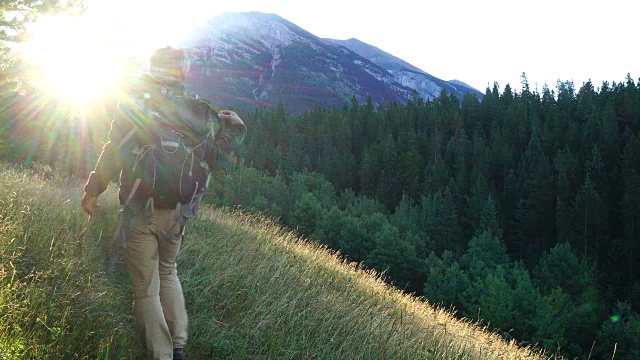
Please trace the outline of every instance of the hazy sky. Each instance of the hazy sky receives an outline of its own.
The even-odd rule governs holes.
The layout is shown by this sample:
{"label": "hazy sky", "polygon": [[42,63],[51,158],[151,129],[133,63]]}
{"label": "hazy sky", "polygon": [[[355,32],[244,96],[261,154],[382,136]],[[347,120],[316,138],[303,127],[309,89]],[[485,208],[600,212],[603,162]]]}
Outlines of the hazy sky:
{"label": "hazy sky", "polygon": [[183,33],[176,28],[186,31],[223,11],[258,11],[277,14],[321,38],[347,39],[355,38],[386,51],[443,80],[458,79],[482,91],[497,81],[502,91],[507,83],[519,91],[521,74],[525,71],[531,88],[545,84],[554,89],[558,79],[574,81],[577,89],[590,78],[597,88],[605,81],[624,81],[628,72],[636,83],[640,77],[639,4],[637,0],[580,1],[576,0],[545,0],[531,1],[501,0],[416,1],[402,0],[379,2],[355,0],[328,0],[296,3],[289,0],[235,0],[223,1],[201,0],[162,1],[138,0],[113,0],[95,3],[97,13],[109,21],[118,21],[126,32],[142,34],[140,43],[150,48],[173,44]]}

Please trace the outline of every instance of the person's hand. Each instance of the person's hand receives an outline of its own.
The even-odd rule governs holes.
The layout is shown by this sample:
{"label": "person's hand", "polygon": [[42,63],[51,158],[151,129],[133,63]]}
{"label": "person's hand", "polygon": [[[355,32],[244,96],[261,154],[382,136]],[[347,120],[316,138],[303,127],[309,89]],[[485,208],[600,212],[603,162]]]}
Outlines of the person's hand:
{"label": "person's hand", "polygon": [[94,212],[100,208],[100,206],[97,202],[97,197],[94,197],[85,193],[81,200],[81,205],[84,211],[90,215]]}
{"label": "person's hand", "polygon": [[227,124],[232,125],[242,125],[244,124],[242,120],[234,111],[227,110],[223,110],[218,113],[218,117]]}

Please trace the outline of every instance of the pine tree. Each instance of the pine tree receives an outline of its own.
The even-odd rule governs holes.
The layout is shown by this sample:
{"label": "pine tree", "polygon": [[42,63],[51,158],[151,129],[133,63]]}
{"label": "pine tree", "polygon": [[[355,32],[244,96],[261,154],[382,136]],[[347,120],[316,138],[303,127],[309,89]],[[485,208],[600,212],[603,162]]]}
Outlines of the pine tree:
{"label": "pine tree", "polygon": [[445,307],[450,307],[456,309],[461,309],[464,301],[462,295],[466,290],[470,288],[471,283],[465,270],[461,268],[459,263],[455,260],[452,251],[445,251],[441,258],[432,253],[427,258],[425,262],[426,280],[424,284],[424,295],[428,298],[431,303],[441,304]]}
{"label": "pine tree", "polygon": [[506,179],[510,169],[514,168],[513,149],[512,140],[511,142],[507,137],[501,128],[496,128],[492,130],[491,147],[489,157],[490,165],[490,181],[495,185],[496,191],[500,192],[504,191]]}
{"label": "pine tree", "polygon": [[467,93],[463,98],[461,105],[462,124],[462,128],[469,132],[473,131],[477,127],[479,120],[480,111],[479,110],[481,106],[480,102],[475,94],[471,93]]}
{"label": "pine tree", "polygon": [[584,258],[591,258],[598,263],[598,259],[600,246],[603,239],[605,228],[602,218],[604,210],[601,197],[596,188],[596,187],[589,174],[587,174],[585,181],[580,192],[576,195],[575,206],[576,232],[578,245],[582,247]]}
{"label": "pine tree", "polygon": [[628,73],[624,84],[620,83],[620,87],[616,111],[622,124],[629,127],[631,129],[636,133],[640,130],[640,82],[637,87],[631,77]]}
{"label": "pine tree", "polygon": [[430,193],[434,193],[439,191],[444,192],[449,183],[450,179],[448,172],[443,161],[440,159],[434,163],[426,165],[424,180],[423,191]]}
{"label": "pine tree", "polygon": [[577,179],[575,174],[579,173],[578,164],[568,146],[565,146],[563,149],[558,151],[554,159],[554,165],[556,172],[556,212],[555,216],[556,234],[556,241],[560,243],[575,238],[573,198]]}
{"label": "pine tree", "polygon": [[305,193],[300,199],[295,202],[291,216],[291,222],[293,227],[297,228],[300,234],[307,236],[312,236],[316,229],[316,223],[320,218],[322,214],[322,208],[317,198],[311,193]]}
{"label": "pine tree", "polygon": [[489,197],[491,196],[487,177],[483,174],[478,174],[473,178],[475,179],[470,190],[470,195],[466,197],[466,203],[467,205],[465,215],[465,226],[468,230],[466,235],[471,235],[474,229],[478,229],[481,217],[483,207]]}
{"label": "pine tree", "polygon": [[513,230],[520,239],[520,252],[522,257],[526,253],[528,258],[527,263],[535,262],[542,252],[548,248],[549,244],[552,244],[555,236],[555,195],[553,187],[553,178],[548,175],[552,173],[550,163],[542,147],[537,131],[534,130],[530,143],[522,157],[518,169],[518,203],[519,208],[516,208]]}
{"label": "pine tree", "polygon": [[375,194],[377,188],[377,184],[379,176],[379,166],[371,154],[371,152],[366,145],[364,151],[358,174],[359,175],[360,189],[361,193],[365,195],[371,196]]}
{"label": "pine tree", "polygon": [[456,183],[456,191],[462,195],[466,194],[469,181],[469,164],[471,163],[469,154],[473,151],[471,145],[463,129],[456,144],[456,150],[454,168],[454,175]]}
{"label": "pine tree", "polygon": [[417,145],[417,140],[415,134],[411,132],[406,135],[406,150],[399,157],[399,177],[398,185],[402,191],[415,200],[419,199],[421,190],[420,186],[423,178],[421,171],[424,161],[420,155]]}
{"label": "pine tree", "polygon": [[510,260],[507,254],[506,248],[502,239],[496,236],[492,235],[490,231],[485,231],[473,237],[470,241],[468,249],[461,259],[461,264],[468,268],[472,279],[483,279],[489,274],[493,274],[499,266],[504,269],[509,268]]}
{"label": "pine tree", "polygon": [[383,232],[383,228],[390,225],[388,219],[381,213],[377,212],[372,214],[362,214],[358,217],[352,216],[347,216],[344,220],[345,222],[341,234],[339,242],[340,248],[351,260],[359,262],[367,260],[372,252],[376,249],[376,234]]}
{"label": "pine tree", "polygon": [[498,211],[496,207],[496,204],[491,195],[490,194],[487,200],[484,205],[480,218],[480,222],[478,230],[475,233],[478,234],[488,231],[493,236],[502,238],[502,229],[500,225]]}
{"label": "pine tree", "polygon": [[367,263],[380,271],[387,271],[393,281],[401,288],[415,288],[417,284],[412,284],[415,273],[417,259],[415,249],[406,239],[400,237],[399,233],[396,227],[386,222],[374,235],[375,248],[367,258]]}
{"label": "pine tree", "polygon": [[419,211],[413,200],[404,193],[400,202],[391,216],[391,223],[397,228],[402,236],[408,232],[417,233],[421,232],[418,226],[420,216]]}
{"label": "pine tree", "polygon": [[488,324],[492,330],[502,332],[507,332],[511,329],[516,328],[516,323],[513,299],[513,291],[506,276],[506,270],[500,266],[493,272],[486,275],[483,279],[477,279],[472,286],[473,292],[466,297],[473,300],[465,305],[465,312],[466,317],[471,318],[478,316],[478,320]]}
{"label": "pine tree", "polygon": [[628,279],[633,282],[638,283],[640,278],[637,274],[637,265],[640,258],[640,177],[636,169],[638,157],[634,156],[640,148],[640,143],[634,140],[627,145],[623,158],[624,189],[620,207],[623,220],[623,244],[620,249],[624,252],[614,255],[618,260],[624,259]]}
{"label": "pine tree", "polygon": [[388,134],[384,149],[380,177],[377,186],[377,198],[389,209],[393,209],[397,205],[401,195],[401,190],[398,185],[398,159],[395,142],[391,134]]}
{"label": "pine tree", "polygon": [[523,339],[530,339],[536,331],[536,326],[529,320],[537,315],[542,299],[541,293],[533,283],[529,272],[522,262],[520,261],[514,264],[512,272],[508,279],[511,284],[513,290],[512,297],[513,317],[516,321],[516,326],[513,333],[514,338]]}
{"label": "pine tree", "polygon": [[444,248],[454,250],[459,255],[466,246],[463,230],[456,204],[455,197],[451,188],[447,187],[438,213],[439,225],[443,231],[444,239],[448,245]]}
{"label": "pine tree", "polygon": [[339,246],[339,239],[345,223],[345,214],[337,206],[333,206],[329,211],[322,212],[322,213],[317,221],[315,238],[332,249],[337,250]]}
{"label": "pine tree", "polygon": [[538,308],[534,316],[527,320],[535,330],[530,338],[532,342],[545,349],[550,353],[556,352],[558,348],[566,348],[568,344],[568,332],[572,320],[575,316],[575,304],[570,300],[568,295],[560,288],[555,287],[549,293],[542,296],[538,301]]}
{"label": "pine tree", "polygon": [[640,355],[640,315],[632,309],[628,303],[624,302],[617,302],[613,307],[611,311],[611,316],[604,320],[601,324],[599,332],[601,342],[594,353],[601,358],[608,358],[612,354],[615,348],[615,358],[628,359],[637,359]]}
{"label": "pine tree", "polygon": [[465,247],[463,235],[461,226],[457,212],[453,194],[448,187],[444,195],[440,192],[421,198],[420,206],[422,215],[421,223],[424,224],[424,234],[430,239],[430,244],[428,244],[427,251],[432,251],[438,254],[442,254],[445,250],[449,250],[459,255],[464,251]]}
{"label": "pine tree", "polygon": [[562,288],[572,299],[577,299],[587,288],[593,284],[593,278],[589,268],[585,261],[581,261],[571,247],[568,242],[558,244],[543,254],[533,272],[534,283],[540,288],[543,294],[548,294],[555,288]]}
{"label": "pine tree", "polygon": [[335,203],[336,191],[332,183],[326,180],[324,176],[318,173],[312,172],[305,172],[301,173],[294,173],[291,179],[290,191],[295,199],[300,199],[307,193],[312,193],[324,209],[325,208],[331,208]]}
{"label": "pine tree", "polygon": [[362,217],[346,216],[343,219],[343,224],[338,241],[338,246],[342,253],[351,261],[360,262],[365,261],[368,255],[374,248],[373,240],[362,226]]}
{"label": "pine tree", "polygon": [[612,100],[606,103],[602,112],[602,157],[607,171],[612,171],[615,166],[617,165],[619,156],[621,151],[621,136],[618,121],[615,112],[615,106]]}

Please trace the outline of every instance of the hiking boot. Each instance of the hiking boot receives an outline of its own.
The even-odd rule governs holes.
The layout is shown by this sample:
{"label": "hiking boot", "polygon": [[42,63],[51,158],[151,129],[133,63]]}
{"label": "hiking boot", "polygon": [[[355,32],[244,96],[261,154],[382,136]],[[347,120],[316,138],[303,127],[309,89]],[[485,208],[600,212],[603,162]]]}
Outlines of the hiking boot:
{"label": "hiking boot", "polygon": [[184,360],[183,349],[181,348],[177,348],[173,350],[173,359],[176,360]]}

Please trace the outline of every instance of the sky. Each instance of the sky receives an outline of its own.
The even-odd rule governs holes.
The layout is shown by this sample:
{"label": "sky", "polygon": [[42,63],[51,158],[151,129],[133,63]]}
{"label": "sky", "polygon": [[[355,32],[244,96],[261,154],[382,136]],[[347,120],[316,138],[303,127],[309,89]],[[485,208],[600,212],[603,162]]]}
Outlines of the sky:
{"label": "sky", "polygon": [[381,2],[354,0],[333,0],[294,2],[287,0],[233,0],[229,1],[197,0],[166,1],[162,0],[114,0],[108,1],[88,0],[89,11],[100,16],[101,21],[116,23],[125,34],[137,34],[136,46],[148,50],[167,45],[174,45],[183,34],[221,12],[257,11],[276,14],[321,38],[345,39],[354,38],[375,46],[443,80],[460,80],[483,92],[497,82],[501,92],[508,83],[513,89],[520,90],[522,72],[526,74],[530,88],[541,90],[544,84],[553,90],[558,81],[573,81],[577,88],[590,79],[597,88],[605,81],[611,83],[625,81],[628,72],[636,83],[640,77],[640,47],[638,26],[640,3],[636,0],[609,0],[605,1],[549,0],[528,1],[504,0],[484,0],[431,1],[399,0]]}

